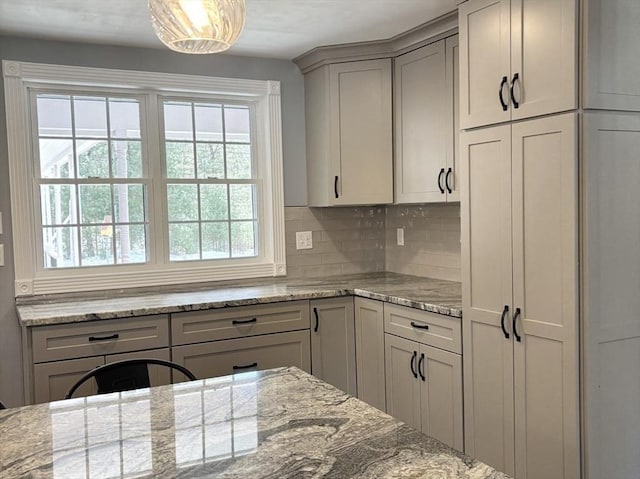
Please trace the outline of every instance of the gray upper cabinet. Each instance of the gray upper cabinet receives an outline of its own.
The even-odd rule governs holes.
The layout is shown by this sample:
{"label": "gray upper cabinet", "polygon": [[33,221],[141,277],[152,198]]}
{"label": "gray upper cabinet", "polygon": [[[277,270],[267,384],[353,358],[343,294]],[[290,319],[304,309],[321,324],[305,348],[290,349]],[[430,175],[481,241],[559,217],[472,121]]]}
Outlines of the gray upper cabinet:
{"label": "gray upper cabinet", "polygon": [[460,58],[460,74],[461,128],[466,129],[575,109],[577,105],[577,9],[576,0],[469,0],[459,6]]}
{"label": "gray upper cabinet", "polygon": [[305,95],[308,205],[318,207],[327,206],[384,204],[393,202],[392,109],[391,59],[339,63],[321,66],[305,75]]}
{"label": "gray upper cabinet", "polygon": [[457,35],[425,46],[396,58],[394,83],[395,113],[395,203],[405,203],[459,201],[457,178],[458,102],[458,44]]}

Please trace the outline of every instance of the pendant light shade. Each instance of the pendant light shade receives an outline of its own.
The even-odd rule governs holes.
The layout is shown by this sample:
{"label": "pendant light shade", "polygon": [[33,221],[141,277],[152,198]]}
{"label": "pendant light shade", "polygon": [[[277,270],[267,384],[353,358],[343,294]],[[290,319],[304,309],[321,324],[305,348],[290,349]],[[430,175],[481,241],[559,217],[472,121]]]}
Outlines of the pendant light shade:
{"label": "pendant light shade", "polygon": [[218,53],[227,50],[237,39],[243,29],[245,18],[245,0],[148,0],[148,5],[154,30],[159,39],[169,48],[178,52],[194,54]]}

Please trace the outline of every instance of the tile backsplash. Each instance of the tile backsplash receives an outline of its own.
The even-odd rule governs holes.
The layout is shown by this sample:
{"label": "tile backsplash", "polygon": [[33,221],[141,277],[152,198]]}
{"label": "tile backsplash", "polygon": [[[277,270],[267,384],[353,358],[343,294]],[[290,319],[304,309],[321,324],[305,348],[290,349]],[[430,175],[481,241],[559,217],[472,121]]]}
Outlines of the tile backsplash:
{"label": "tile backsplash", "polygon": [[[288,276],[296,278],[386,271],[451,280],[460,281],[460,222],[459,205],[418,205],[400,206],[377,206],[329,208],[285,207],[286,248]],[[312,231],[313,249],[296,250],[296,231]],[[396,246],[396,230],[399,226],[404,228],[405,246]]]}

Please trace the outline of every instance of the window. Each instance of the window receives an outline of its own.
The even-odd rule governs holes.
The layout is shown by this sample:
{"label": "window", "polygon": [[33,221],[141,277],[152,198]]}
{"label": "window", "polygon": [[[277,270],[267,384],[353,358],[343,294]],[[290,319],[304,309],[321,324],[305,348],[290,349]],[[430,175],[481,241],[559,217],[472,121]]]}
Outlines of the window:
{"label": "window", "polygon": [[5,78],[15,243],[16,295],[22,295],[284,275],[284,232],[279,94],[278,82],[241,80],[6,62],[2,62]]}

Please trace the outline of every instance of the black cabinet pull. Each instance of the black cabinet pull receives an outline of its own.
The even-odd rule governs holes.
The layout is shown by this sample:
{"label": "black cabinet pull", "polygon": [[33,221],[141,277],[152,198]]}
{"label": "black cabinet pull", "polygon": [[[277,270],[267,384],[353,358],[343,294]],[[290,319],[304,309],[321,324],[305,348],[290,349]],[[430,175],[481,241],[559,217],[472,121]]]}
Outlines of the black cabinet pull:
{"label": "black cabinet pull", "polygon": [[233,366],[233,370],[239,370],[246,369],[250,369],[258,366],[258,364],[259,363],[255,362],[254,363],[247,365],[240,366],[236,365]]}
{"label": "black cabinet pull", "polygon": [[413,328],[428,330],[429,328],[429,326],[427,325],[415,323],[414,321],[410,321],[412,322],[410,323]]}
{"label": "black cabinet pull", "polygon": [[439,173],[438,178],[438,186],[441,193],[444,194],[445,192],[445,190],[443,186],[442,185],[442,179],[446,169],[442,168]]}
{"label": "black cabinet pull", "polygon": [[503,111],[507,111],[508,107],[508,105],[504,100],[503,95],[503,91],[504,87],[508,82],[508,78],[507,76],[503,76],[500,84],[499,91],[499,100],[501,104]]}
{"label": "black cabinet pull", "polygon": [[518,334],[517,329],[517,320],[521,313],[521,312],[520,308],[516,308],[513,318],[513,333],[515,338],[517,342],[521,342],[521,336]]}
{"label": "black cabinet pull", "polygon": [[318,332],[319,322],[319,315],[318,311],[316,307],[313,308],[315,319],[314,332]]}
{"label": "black cabinet pull", "polygon": [[509,311],[509,306],[505,304],[501,317],[501,328],[503,333],[505,337],[505,339],[509,339],[509,334],[505,326],[505,319]]}
{"label": "black cabinet pull", "polygon": [[420,359],[418,363],[418,370],[420,377],[422,381],[426,381],[426,377],[423,370],[424,365],[425,355],[424,353],[421,353]]}
{"label": "black cabinet pull", "polygon": [[510,88],[510,92],[511,100],[513,104],[515,109],[519,108],[519,102],[516,100],[514,92],[515,83],[519,80],[519,74],[515,73],[512,79]]}
{"label": "black cabinet pull", "polygon": [[87,339],[91,342],[102,341],[118,339],[120,334],[116,333],[108,336],[91,336]]}
{"label": "black cabinet pull", "polygon": [[257,322],[257,318],[251,318],[253,319],[243,320],[232,320],[232,324],[237,325],[245,324],[256,323]]}
{"label": "black cabinet pull", "polygon": [[339,177],[336,175],[334,179],[334,192],[336,200],[338,197],[339,199],[338,188],[338,183]]}
{"label": "black cabinet pull", "polygon": [[415,369],[415,361],[417,357],[417,353],[415,350],[412,355],[410,364],[412,375],[413,373],[414,378],[418,379],[418,375]]}
{"label": "black cabinet pull", "polygon": [[445,179],[445,185],[448,192],[450,195],[452,192],[452,187],[451,187],[449,179],[453,172],[451,167],[447,171]]}

